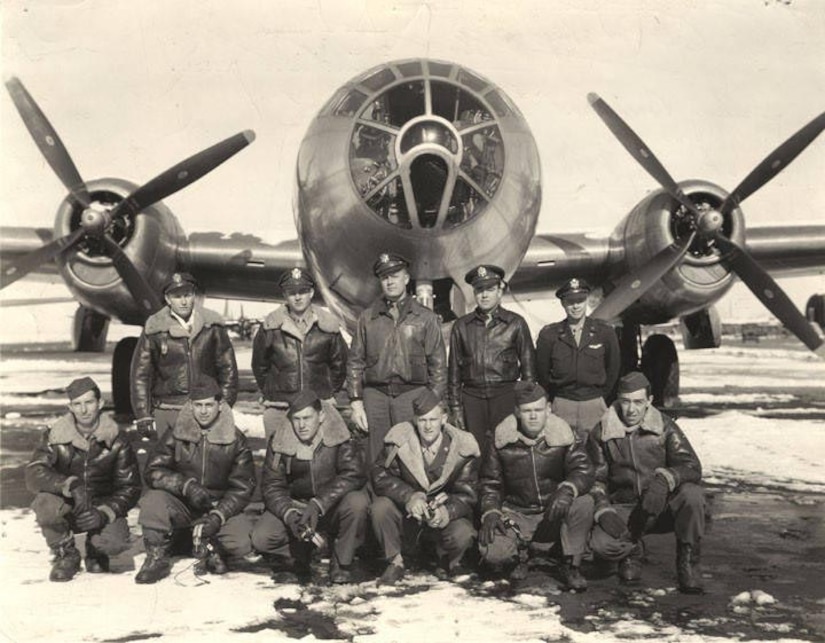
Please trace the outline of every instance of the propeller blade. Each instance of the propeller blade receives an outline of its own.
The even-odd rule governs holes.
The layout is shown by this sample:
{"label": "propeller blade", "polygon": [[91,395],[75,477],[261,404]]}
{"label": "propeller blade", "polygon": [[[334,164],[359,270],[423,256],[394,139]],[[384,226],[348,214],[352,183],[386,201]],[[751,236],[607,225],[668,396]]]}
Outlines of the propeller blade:
{"label": "propeller blade", "polygon": [[673,244],[661,251],[649,261],[637,270],[627,274],[617,281],[616,286],[602,301],[592,313],[592,317],[608,321],[617,318],[621,313],[638,299],[670,270],[681,261],[687,252],[697,233],[693,231],[680,245]]}
{"label": "propeller blade", "polygon": [[24,123],[41,152],[58,177],[76,201],[84,207],[88,207],[91,202],[91,198],[79,173],[62,141],[44,114],[18,78],[12,77],[6,83],[6,87]]}
{"label": "propeller blade", "polygon": [[103,240],[110,253],[116,270],[125,283],[130,293],[141,308],[148,314],[154,313],[162,307],[160,299],[119,245],[109,235],[103,235]]}
{"label": "propeller blade", "polygon": [[18,280],[37,268],[42,264],[50,261],[76,244],[83,237],[84,231],[81,227],[73,232],[54,240],[38,249],[24,256],[20,260],[4,269],[0,278],[0,289],[4,288]]}
{"label": "propeller blade", "polygon": [[777,148],[750,172],[728,196],[720,207],[720,212],[724,215],[737,206],[749,196],[758,190],[771,180],[793,161],[825,128],[825,111],[799,130]]}
{"label": "propeller blade", "polygon": [[767,272],[763,270],[747,251],[727,238],[717,235],[717,245],[725,254],[724,259],[734,272],[780,322],[811,350],[825,358],[825,341],[793,303],[783,290]]}
{"label": "propeller blade", "polygon": [[698,210],[659,161],[642,140],[608,104],[596,94],[592,92],[588,94],[588,99],[592,107],[619,141],[637,162],[672,196],[676,199],[697,217],[699,216]]}
{"label": "propeller blade", "polygon": [[253,130],[246,130],[222,141],[192,156],[170,168],[134,191],[131,195],[118,204],[111,212],[113,218],[129,213],[134,215],[159,201],[180,190],[201,178],[247,146],[256,138]]}

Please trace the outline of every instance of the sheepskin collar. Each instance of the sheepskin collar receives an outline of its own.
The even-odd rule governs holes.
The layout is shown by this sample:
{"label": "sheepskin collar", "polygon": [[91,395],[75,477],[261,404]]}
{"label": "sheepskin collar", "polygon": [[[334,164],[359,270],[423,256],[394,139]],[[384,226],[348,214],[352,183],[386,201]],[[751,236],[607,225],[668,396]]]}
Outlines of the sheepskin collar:
{"label": "sheepskin collar", "polygon": [[159,311],[150,316],[147,320],[144,329],[145,335],[151,335],[166,332],[173,337],[194,337],[205,327],[224,324],[223,318],[217,313],[208,309],[195,307],[192,314],[192,330],[191,334],[172,316],[170,307],[167,305]]}
{"label": "sheepskin collar", "polygon": [[[606,442],[606,440],[623,438],[627,435],[629,427],[622,421],[618,412],[617,402],[615,402],[603,415],[601,421],[601,439]],[[665,424],[664,415],[651,405],[648,408],[641,422],[638,426],[639,429],[659,435],[663,433]]]}
{"label": "sheepskin collar", "polygon": [[508,416],[496,427],[494,439],[496,448],[500,449],[508,445],[520,442],[528,446],[532,446],[543,439],[548,447],[561,447],[573,445],[575,438],[572,430],[566,422],[557,416],[548,413],[547,419],[541,433],[534,439],[530,438],[519,430],[517,418],[513,415]]}
{"label": "sheepskin collar", "polygon": [[[267,315],[263,323],[263,328],[267,330],[281,330],[301,338],[303,334],[297,329],[286,305],[283,305],[278,308]],[[327,333],[337,333],[340,329],[340,325],[336,317],[324,309],[311,305],[307,314],[313,314],[315,323],[317,323],[319,329]]]}
{"label": "sheepskin collar", "polygon": [[319,443],[327,447],[335,447],[349,440],[351,436],[342,417],[336,413],[325,413],[323,421],[319,429],[320,440],[316,438],[315,445],[306,445],[300,441],[292,428],[291,423],[287,422],[277,428],[271,439],[271,446],[274,452],[284,455],[304,460],[310,460]]}
{"label": "sheepskin collar", "polygon": [[[88,450],[88,442],[77,429],[74,417],[71,413],[65,413],[49,430],[49,445],[70,443],[77,448],[84,451]],[[107,447],[111,447],[119,432],[118,426],[110,417],[101,414],[98,426],[90,436],[90,438],[105,443]]]}
{"label": "sheepskin collar", "polygon": [[[226,402],[221,402],[219,414],[212,426],[206,431],[206,440],[213,444],[231,444],[235,439],[235,425],[232,410]],[[180,411],[173,429],[173,438],[189,442],[199,442],[203,432],[194,415],[194,410],[191,402],[187,401]]]}

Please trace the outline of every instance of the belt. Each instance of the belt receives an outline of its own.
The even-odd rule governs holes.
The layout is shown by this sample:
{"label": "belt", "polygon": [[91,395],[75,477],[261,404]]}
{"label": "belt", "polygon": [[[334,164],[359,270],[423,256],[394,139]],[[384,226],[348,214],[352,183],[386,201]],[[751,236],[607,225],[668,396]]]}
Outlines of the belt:
{"label": "belt", "polygon": [[389,382],[391,383],[369,385],[369,387],[391,397],[397,397],[403,394],[422,387],[424,384],[412,384],[401,382]]}

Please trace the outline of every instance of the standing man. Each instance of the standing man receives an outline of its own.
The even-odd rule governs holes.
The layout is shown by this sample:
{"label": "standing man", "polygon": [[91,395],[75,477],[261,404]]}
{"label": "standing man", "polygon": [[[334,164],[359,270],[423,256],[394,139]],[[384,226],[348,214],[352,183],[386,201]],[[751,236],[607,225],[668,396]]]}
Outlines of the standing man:
{"label": "standing man", "polygon": [[158,435],[172,428],[194,382],[203,377],[211,378],[219,383],[223,400],[232,407],[237,397],[238,375],[234,351],[220,314],[195,306],[197,286],[195,279],[189,273],[174,273],[163,289],[166,306],[148,318],[135,350],[131,366],[131,400],[138,430],[144,434],[156,431]]}
{"label": "standing man", "polygon": [[600,320],[591,319],[586,316],[590,286],[583,280],[573,278],[556,291],[567,316],[565,320],[545,326],[540,332],[536,344],[538,382],[545,388],[553,405],[553,412],[566,421],[580,438],[586,439],[588,432],[598,421],[607,408],[606,401],[612,397],[620,369],[620,353],[617,337],[612,327]]}
{"label": "standing man", "polygon": [[434,541],[440,565],[437,574],[445,579],[456,572],[467,549],[471,546],[477,532],[473,526],[480,450],[473,436],[448,424],[445,406],[431,390],[425,389],[414,401],[414,423],[404,422],[393,426],[386,435],[383,452],[372,468],[372,480],[376,496],[370,510],[374,529],[388,564],[379,580],[379,584],[394,584],[403,577],[405,570],[403,552],[413,550],[419,541]]}
{"label": "standing man", "polygon": [[193,541],[200,541],[207,554],[198,569],[221,575],[227,571],[225,556],[241,557],[251,552],[251,521],[243,514],[257,484],[252,456],[244,435],[235,426],[232,411],[222,400],[222,389],[212,380],[201,380],[190,387],[188,403],[181,409],[173,428],[161,435],[145,466],[144,476],[149,489],[140,500],[139,523],[143,530],[146,558],[135,579],[138,584],[155,583],[169,574],[171,567],[169,556],[173,530],[193,529]]}
{"label": "standing man", "polygon": [[476,310],[458,319],[452,329],[450,343],[448,381],[449,406],[456,426],[471,431],[484,455],[493,430],[506,417],[512,413],[515,400],[513,390],[516,380],[529,381],[535,380],[535,359],[533,343],[528,327],[523,317],[500,306],[505,287],[504,270],[495,265],[481,265],[465,274],[465,282],[472,286],[477,306]]}
{"label": "standing man", "polygon": [[583,591],[588,585],[580,570],[580,563],[587,546],[587,538],[593,522],[593,500],[588,494],[593,481],[593,469],[587,457],[583,441],[577,440],[567,423],[551,413],[544,389],[534,382],[519,382],[515,388],[515,412],[496,427],[493,443],[485,456],[480,474],[482,525],[479,537],[482,560],[493,569],[510,568],[510,578],[518,580],[526,576],[528,547],[543,546],[548,549],[553,543],[559,543],[563,555],[562,580],[569,589]]}
{"label": "standing man", "polygon": [[261,553],[292,559],[298,578],[309,579],[314,536],[318,530],[334,535],[330,564],[330,581],[334,584],[352,583],[352,564],[356,550],[363,544],[367,529],[369,497],[365,489],[366,477],[359,449],[352,443],[349,431],[340,415],[329,415],[317,395],[312,390],[304,390],[293,398],[289,411],[290,425],[279,426],[269,442],[262,472],[261,489],[266,510],[252,533],[253,548]]}
{"label": "standing man", "polygon": [[334,403],[334,395],[343,385],[346,375],[347,349],[337,319],[328,312],[313,305],[315,281],[306,270],[296,267],[284,274],[279,284],[287,303],[268,315],[253,340],[252,369],[263,398],[265,408],[263,419],[267,442],[280,426],[288,431],[292,430],[287,414],[291,402],[301,390],[312,389],[324,402],[325,414],[339,415]]}
{"label": "standing man", "polygon": [[352,419],[362,431],[369,432],[368,465],[377,457],[383,445],[384,437],[392,425],[413,420],[412,403],[425,387],[440,397],[444,396],[446,385],[446,354],[438,318],[434,312],[423,306],[407,293],[407,286],[410,280],[409,263],[404,257],[393,253],[382,253],[372,268],[381,285],[382,296],[361,313],[352,342],[347,369],[347,386],[352,405]]}
{"label": "standing man", "polygon": [[649,381],[642,373],[634,371],[619,380],[617,400],[592,430],[588,443],[588,451],[595,468],[596,481],[591,492],[596,502],[596,522],[591,538],[592,551],[605,560],[619,560],[619,578],[625,582],[639,581],[641,575],[644,534],[675,532],[677,543],[676,562],[679,590],[684,593],[697,594],[703,591],[699,572],[700,544],[704,532],[705,508],[701,481],[701,464],[688,440],[676,423],[653,407]]}
{"label": "standing man", "polygon": [[88,573],[109,572],[109,557],[124,552],[129,546],[129,528],[125,518],[129,510],[137,503],[141,490],[141,483],[137,460],[131,447],[110,417],[101,415],[101,392],[93,379],[85,377],[72,381],[67,388],[68,412],[45,432],[25,472],[27,489],[36,494],[32,506],[38,524],[54,556],[49,580],[59,582],[71,580],[80,568],[80,555],[75,546],[74,533],[87,533],[85,565]]}

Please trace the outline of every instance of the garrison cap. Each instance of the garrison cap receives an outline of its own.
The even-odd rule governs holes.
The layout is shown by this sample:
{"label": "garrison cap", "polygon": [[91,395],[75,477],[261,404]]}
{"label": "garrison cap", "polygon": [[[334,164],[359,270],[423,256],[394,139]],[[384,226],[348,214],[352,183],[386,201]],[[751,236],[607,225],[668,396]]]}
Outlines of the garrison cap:
{"label": "garrison cap", "polygon": [[66,391],[69,400],[73,400],[90,391],[97,391],[96,395],[100,397],[100,390],[97,384],[91,377],[85,376],[74,380],[67,386]]}
{"label": "garrison cap", "polygon": [[190,288],[197,289],[197,282],[191,274],[186,272],[175,272],[163,287],[163,293],[164,295],[172,291],[185,288]]}
{"label": "garrison cap", "polygon": [[296,413],[306,408],[311,406],[317,410],[321,410],[321,401],[317,394],[311,389],[303,389],[295,396],[290,405],[288,411],[288,416],[291,417]]}
{"label": "garrison cap", "polygon": [[419,395],[413,402],[413,410],[416,417],[420,417],[428,413],[441,403],[440,397],[430,389],[427,388],[419,394]]}
{"label": "garrison cap", "polygon": [[305,288],[315,288],[315,282],[310,273],[305,269],[298,267],[294,267],[283,275],[279,281],[280,288],[284,292],[296,291]]}
{"label": "garrison cap", "polygon": [[194,401],[212,398],[220,400],[222,397],[222,393],[221,389],[215,380],[211,378],[203,378],[198,380],[197,380],[191,388],[188,395],[189,399]]}
{"label": "garrison cap", "polygon": [[516,405],[520,406],[524,404],[528,404],[543,399],[547,400],[547,396],[546,392],[542,386],[532,381],[519,381],[514,386],[514,390]]}
{"label": "garrison cap", "polygon": [[474,288],[480,288],[503,282],[505,273],[503,269],[494,265],[486,264],[488,265],[480,265],[466,273],[464,280]]}
{"label": "garrison cap", "polygon": [[576,278],[572,278],[558,289],[555,294],[560,299],[564,299],[568,297],[581,296],[584,298],[590,293],[591,289],[590,285],[585,280]]}
{"label": "garrison cap", "polygon": [[385,275],[393,273],[399,270],[408,268],[410,263],[405,257],[395,253],[386,252],[381,254],[373,265],[374,274],[379,278]]}
{"label": "garrison cap", "polygon": [[636,371],[632,371],[623,376],[619,381],[617,392],[620,393],[631,393],[642,389],[646,389],[651,385],[648,379],[642,372]]}

